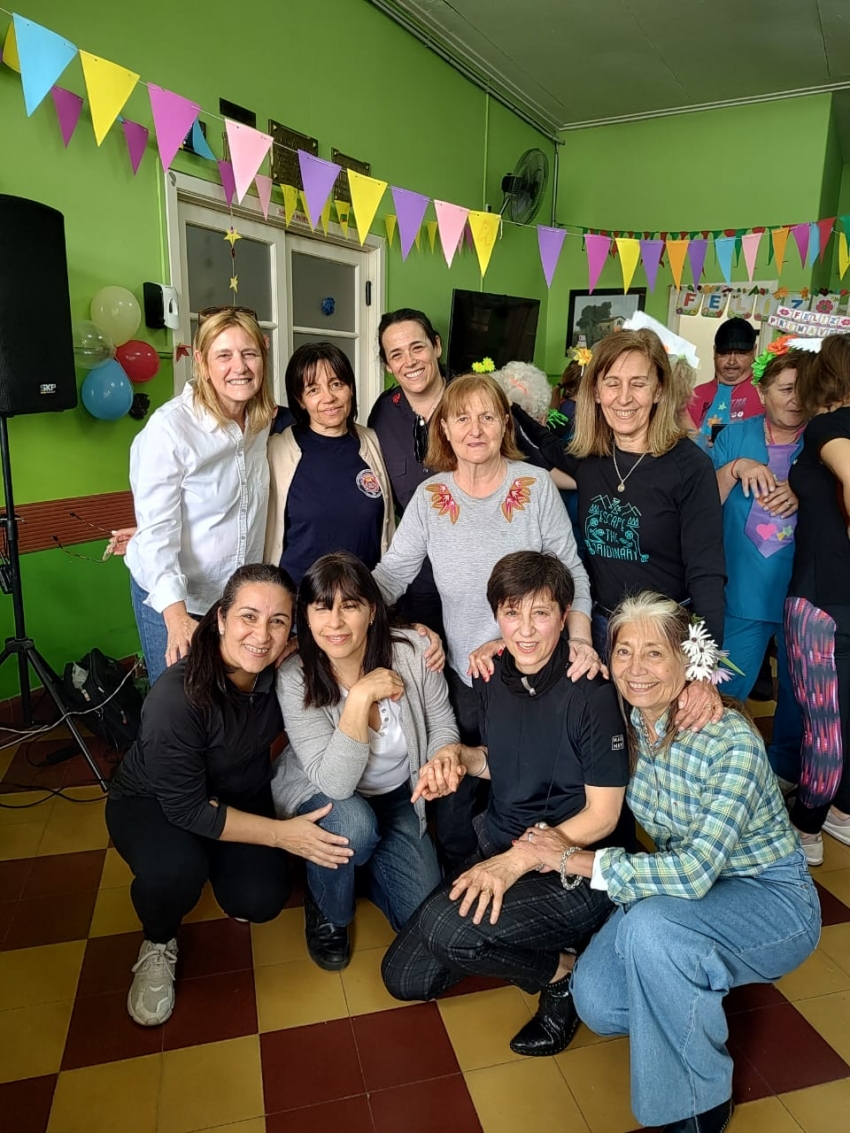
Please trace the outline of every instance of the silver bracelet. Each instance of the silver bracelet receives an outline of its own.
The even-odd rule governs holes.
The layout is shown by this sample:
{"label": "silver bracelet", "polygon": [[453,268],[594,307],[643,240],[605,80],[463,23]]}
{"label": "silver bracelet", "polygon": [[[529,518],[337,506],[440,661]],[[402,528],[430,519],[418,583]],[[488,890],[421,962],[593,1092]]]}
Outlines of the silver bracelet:
{"label": "silver bracelet", "polygon": [[571,856],[581,851],[582,848],[578,846],[569,846],[563,852],[560,859],[560,879],[563,889],[568,891],[576,888],[583,880],[582,876],[577,874],[572,876],[569,880],[566,870],[566,866],[568,861]]}
{"label": "silver bracelet", "polygon": [[474,776],[479,777],[488,770],[488,760],[487,751],[482,747],[478,747],[483,757],[483,764],[476,772],[472,772]]}

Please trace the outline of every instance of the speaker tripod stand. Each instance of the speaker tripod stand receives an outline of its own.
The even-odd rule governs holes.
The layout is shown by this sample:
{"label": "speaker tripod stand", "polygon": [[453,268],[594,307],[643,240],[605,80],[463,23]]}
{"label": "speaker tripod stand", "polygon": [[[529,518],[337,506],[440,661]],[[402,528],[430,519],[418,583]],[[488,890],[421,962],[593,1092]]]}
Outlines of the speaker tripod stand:
{"label": "speaker tripod stand", "polygon": [[107,784],[78,727],[63,701],[57,683],[56,675],[37,649],[33,640],[26,633],[18,538],[18,519],[15,513],[11,464],[6,414],[0,414],[0,460],[4,482],[6,515],[0,521],[5,533],[6,550],[0,557],[0,588],[12,597],[14,621],[14,636],[6,638],[5,647],[0,655],[0,668],[10,658],[17,657],[22,713],[25,726],[32,726],[32,702],[29,669],[33,670],[57,708],[102,790],[107,791]]}

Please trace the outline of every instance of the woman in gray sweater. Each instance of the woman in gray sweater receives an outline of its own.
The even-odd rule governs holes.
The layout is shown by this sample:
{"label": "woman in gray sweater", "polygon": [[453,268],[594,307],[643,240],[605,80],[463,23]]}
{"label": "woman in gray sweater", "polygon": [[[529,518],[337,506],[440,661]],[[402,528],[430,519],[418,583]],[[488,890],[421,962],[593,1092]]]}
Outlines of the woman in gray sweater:
{"label": "woman in gray sweater", "polygon": [[457,744],[458,734],[443,676],[428,670],[425,660],[426,641],[413,630],[390,630],[385,604],[367,567],[350,552],[337,552],[318,559],[300,582],[296,614],[300,655],[284,663],[278,677],[278,690],[291,748],[279,761],[273,787],[278,814],[304,814],[332,801],[334,809],[320,822],[325,830],[346,836],[355,854],[342,869],[308,867],[305,906],[307,947],[312,959],[326,970],[340,970],[350,961],[348,926],[355,915],[355,866],[367,866],[374,901],[397,931],[441,879],[434,848],[425,826],[424,802],[410,803],[421,766],[447,746]]}

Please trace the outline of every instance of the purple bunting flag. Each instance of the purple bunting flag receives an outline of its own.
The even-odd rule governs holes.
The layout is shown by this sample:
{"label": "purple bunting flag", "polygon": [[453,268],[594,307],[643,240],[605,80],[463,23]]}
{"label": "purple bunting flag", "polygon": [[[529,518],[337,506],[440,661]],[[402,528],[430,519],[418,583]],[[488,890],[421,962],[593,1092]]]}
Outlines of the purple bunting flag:
{"label": "purple bunting flag", "polygon": [[176,154],[200,113],[200,107],[184,97],[150,83],[148,87],[160,159],[164,169],[168,170]]}
{"label": "purple bunting flag", "polygon": [[611,246],[611,238],[606,236],[587,234],[584,238],[588,265],[589,279],[589,292],[592,293],[597,283]]}
{"label": "purple bunting flag", "polygon": [[324,160],[300,150],[298,154],[305,199],[312,227],[319,219],[341,168],[338,164]]}
{"label": "purple bunting flag", "polygon": [[664,248],[664,240],[640,239],[640,247],[642,260],[650,291],[654,292],[660,261]]}
{"label": "purple bunting flag", "polygon": [[694,287],[696,288],[699,284],[703,271],[708,245],[707,239],[694,239],[690,241],[688,248],[688,257],[691,268]]}
{"label": "purple bunting flag", "polygon": [[391,189],[397,216],[401,247],[402,260],[406,260],[420,229],[430,198],[422,194],[393,186]]}
{"label": "purple bunting flag", "polygon": [[149,135],[147,128],[138,123],[122,118],[122,125],[129,153],[133,174],[137,174],[140,163],[144,155]]}
{"label": "purple bunting flag", "polygon": [[223,161],[218,161],[218,165],[222,186],[224,190],[226,203],[230,208],[236,191],[235,179],[233,169],[231,162]]}
{"label": "purple bunting flag", "polygon": [[55,85],[50,92],[56,111],[64,144],[66,149],[74,133],[79,120],[83,104],[83,97]]}
{"label": "purple bunting flag", "polygon": [[791,231],[797,245],[802,267],[805,267],[808,249],[810,229],[808,222],[792,226]]}
{"label": "purple bunting flag", "polygon": [[551,287],[554,274],[566,235],[566,229],[538,226],[538,244],[541,263],[547,287]]}

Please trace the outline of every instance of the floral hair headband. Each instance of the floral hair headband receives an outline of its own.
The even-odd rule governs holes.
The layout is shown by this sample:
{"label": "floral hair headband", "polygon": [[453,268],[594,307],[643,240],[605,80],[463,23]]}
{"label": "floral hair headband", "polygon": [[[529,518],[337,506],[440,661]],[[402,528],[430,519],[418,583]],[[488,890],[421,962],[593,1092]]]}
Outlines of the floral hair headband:
{"label": "floral hair headband", "polygon": [[482,374],[495,372],[496,368],[494,361],[488,357],[484,357],[481,361],[473,362],[471,368],[474,373]]}
{"label": "floral hair headband", "polygon": [[566,356],[570,362],[575,362],[584,369],[590,362],[592,358],[592,349],[585,347],[571,347]]}
{"label": "floral hair headband", "polygon": [[685,674],[687,681],[707,680],[716,685],[732,679],[732,671],[743,676],[742,671],[728,659],[728,654],[719,648],[713,638],[709,635],[702,618],[692,618],[688,630],[688,636],[682,643],[682,648],[688,660]]}
{"label": "floral hair headband", "polygon": [[752,365],[753,379],[753,385],[757,385],[763,377],[767,366],[777,357],[787,354],[791,348],[792,335],[783,335],[770,343],[766,349],[756,357]]}

